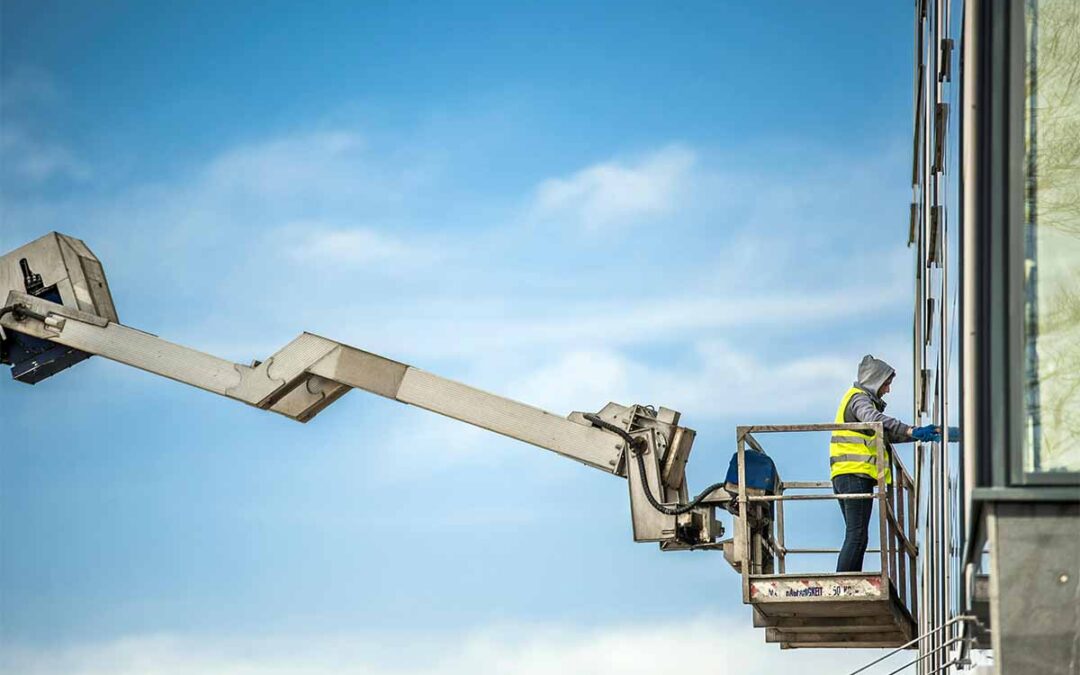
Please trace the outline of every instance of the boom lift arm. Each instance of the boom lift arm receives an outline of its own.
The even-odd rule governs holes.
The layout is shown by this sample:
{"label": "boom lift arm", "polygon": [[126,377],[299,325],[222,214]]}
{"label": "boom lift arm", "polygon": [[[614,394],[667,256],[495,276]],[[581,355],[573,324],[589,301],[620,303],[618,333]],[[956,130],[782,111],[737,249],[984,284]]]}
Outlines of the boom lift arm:
{"label": "boom lift arm", "polygon": [[732,496],[717,483],[693,500],[689,499],[684,470],[696,432],[680,425],[680,413],[665,408],[609,403],[596,413],[574,412],[566,418],[314,334],[304,333],[264,361],[241,365],[179,345],[119,323],[101,263],[81,240],[54,232],[0,257],[0,298],[7,298],[0,310],[0,362],[11,365],[14,379],[34,384],[94,354],[306,423],[354,387],[453,418],[554,452],[610,474],[628,478],[634,541],[659,542],[662,550],[719,549],[723,528],[715,513],[716,506],[726,507]]}

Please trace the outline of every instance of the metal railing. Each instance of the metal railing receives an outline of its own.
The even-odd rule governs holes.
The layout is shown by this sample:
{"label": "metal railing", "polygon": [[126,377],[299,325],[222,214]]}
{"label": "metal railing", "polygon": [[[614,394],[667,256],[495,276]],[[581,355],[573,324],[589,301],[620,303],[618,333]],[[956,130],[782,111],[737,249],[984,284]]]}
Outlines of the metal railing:
{"label": "metal railing", "polygon": [[[898,654],[902,651],[956,624],[967,622],[978,624],[978,620],[973,616],[955,616],[942,625],[926,633],[919,635],[915,638],[852,672],[848,675],[858,675]],[[929,657],[940,652],[946,652],[954,646],[970,643],[971,639],[963,633],[953,638],[951,630],[948,638],[932,650],[926,651],[914,660],[909,662],[887,674],[888,675],[895,675],[914,665],[920,665]],[[966,661],[962,658],[956,658],[951,660],[931,673],[947,672],[947,668]]]}
{"label": "metal railing", "polygon": [[[785,544],[785,505],[790,502],[853,499],[873,499],[877,501],[876,517],[879,529],[880,547],[866,550],[879,555],[882,587],[891,584],[897,598],[915,620],[918,603],[917,581],[916,500],[913,480],[897,453],[887,451],[881,423],[831,423],[825,424],[767,425],[737,426],[738,507],[741,551],[744,600],[748,600],[751,577],[786,573],[788,555],[839,553],[840,548],[792,548]],[[865,494],[833,494],[831,481],[783,481],[778,478],[775,494],[753,494],[746,488],[746,458],[747,446],[756,451],[765,452],[755,434],[780,433],[825,432],[838,430],[874,431],[877,467],[891,466],[892,484],[886,484],[885,471],[880,471],[876,491]],[[822,457],[827,456],[827,444],[821,449]],[[831,490],[826,494],[813,494],[819,490]]]}

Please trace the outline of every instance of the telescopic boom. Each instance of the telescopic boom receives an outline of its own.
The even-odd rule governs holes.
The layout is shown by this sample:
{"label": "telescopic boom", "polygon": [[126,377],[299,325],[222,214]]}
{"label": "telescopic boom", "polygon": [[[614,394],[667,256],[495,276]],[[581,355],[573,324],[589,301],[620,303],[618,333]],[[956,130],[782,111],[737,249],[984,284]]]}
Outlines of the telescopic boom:
{"label": "telescopic boom", "polygon": [[597,469],[628,479],[635,541],[658,541],[663,549],[719,549],[723,527],[716,519],[715,506],[727,504],[731,496],[717,484],[694,500],[689,500],[684,470],[696,432],[680,425],[680,413],[665,408],[609,403],[596,413],[578,413],[562,417],[315,334],[303,333],[272,356],[248,365],[234,363],[120,324],[101,262],[82,241],[59,233],[51,233],[0,257],[0,298],[7,298],[0,310],[0,362],[11,365],[14,379],[34,385],[94,354],[306,423],[351,389],[360,389],[453,418],[554,452]]}

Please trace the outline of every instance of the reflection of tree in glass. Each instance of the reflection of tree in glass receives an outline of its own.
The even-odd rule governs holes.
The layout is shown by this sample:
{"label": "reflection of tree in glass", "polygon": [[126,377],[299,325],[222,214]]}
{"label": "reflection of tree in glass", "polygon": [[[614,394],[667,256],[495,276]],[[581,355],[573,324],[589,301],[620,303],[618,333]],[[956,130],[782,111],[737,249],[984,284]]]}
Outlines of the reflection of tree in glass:
{"label": "reflection of tree in glass", "polygon": [[1044,464],[1043,469],[1064,468],[1080,471],[1080,363],[1080,278],[1080,273],[1073,273],[1069,278],[1059,279],[1050,292],[1043,294],[1050,300],[1042,302],[1039,321],[1040,385],[1045,394],[1041,397],[1042,445],[1040,452]]}
{"label": "reflection of tree in glass", "polygon": [[1028,90],[1029,129],[1035,136],[1027,138],[1030,164],[1027,221],[1035,228],[1027,250],[1029,280],[1036,286],[1028,297],[1030,315],[1027,335],[1036,347],[1036,354],[1029,354],[1028,386],[1034,388],[1027,401],[1035,432],[1037,470],[1080,470],[1080,274],[1076,270],[1080,269],[1080,3],[1075,0],[1028,0],[1028,16],[1035,21],[1029,26],[1030,64]]}
{"label": "reflection of tree in glass", "polygon": [[1080,235],[1080,4],[1072,0],[1044,0],[1037,3],[1037,72],[1035,105],[1037,118],[1037,220],[1039,227],[1052,227]]}

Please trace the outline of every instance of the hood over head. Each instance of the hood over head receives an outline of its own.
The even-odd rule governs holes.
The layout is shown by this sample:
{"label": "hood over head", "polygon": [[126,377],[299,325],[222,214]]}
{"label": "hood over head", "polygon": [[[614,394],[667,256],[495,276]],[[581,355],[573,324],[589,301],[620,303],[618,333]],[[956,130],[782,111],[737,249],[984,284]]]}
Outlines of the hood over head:
{"label": "hood over head", "polygon": [[878,392],[884,383],[895,374],[895,369],[887,363],[868,354],[863,357],[858,368],[858,378],[855,385],[878,399]]}

